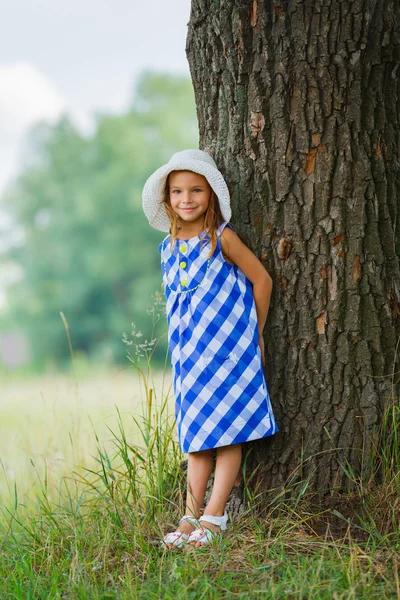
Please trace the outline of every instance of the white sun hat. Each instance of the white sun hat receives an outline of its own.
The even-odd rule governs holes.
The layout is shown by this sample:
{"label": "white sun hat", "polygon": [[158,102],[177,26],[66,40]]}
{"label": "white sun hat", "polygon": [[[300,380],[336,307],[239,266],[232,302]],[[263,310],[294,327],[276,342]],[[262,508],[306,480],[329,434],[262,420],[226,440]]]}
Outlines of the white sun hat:
{"label": "white sun hat", "polygon": [[207,152],[197,149],[190,149],[175,153],[167,163],[158,169],[147,179],[142,192],[143,209],[148,219],[150,225],[154,228],[164,232],[169,232],[170,228],[170,222],[162,201],[167,177],[172,171],[179,170],[188,170],[203,175],[208,181],[218,198],[221,211],[224,220],[229,221],[231,217],[230,198],[228,187],[221,173],[218,169],[213,159]]}

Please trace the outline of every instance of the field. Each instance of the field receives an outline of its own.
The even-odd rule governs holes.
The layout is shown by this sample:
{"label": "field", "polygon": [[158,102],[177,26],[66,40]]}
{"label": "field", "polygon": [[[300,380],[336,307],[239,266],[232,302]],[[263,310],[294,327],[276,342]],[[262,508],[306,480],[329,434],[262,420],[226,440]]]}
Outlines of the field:
{"label": "field", "polygon": [[[61,476],[71,474],[74,468],[93,466],[97,454],[98,440],[111,453],[113,445],[113,436],[109,430],[117,430],[118,410],[121,416],[126,434],[131,443],[138,443],[138,429],[132,417],[141,415],[144,408],[144,393],[142,379],[135,369],[117,370],[78,377],[58,375],[18,380],[7,378],[1,383],[0,400],[1,419],[0,424],[0,502],[7,504],[14,492],[16,482],[20,496],[30,495],[37,490],[47,473],[47,484],[49,491],[59,483]],[[155,377],[155,387],[160,396],[163,389],[168,390],[169,381],[161,374]]]}
{"label": "field", "polygon": [[165,551],[159,544],[163,534],[172,529],[182,515],[185,485],[182,457],[176,443],[169,383],[161,376],[143,380],[131,370],[78,378],[56,376],[22,382],[8,380],[2,383],[1,396],[0,454],[3,466],[0,478],[2,509],[0,520],[0,599],[51,600],[205,599],[235,598],[245,600],[254,598],[312,600],[383,599],[400,598],[400,550],[399,513],[400,481],[398,454],[398,407],[386,418],[391,437],[383,455],[384,479],[380,485],[354,480],[353,493],[334,507],[319,506],[304,481],[267,502],[245,486],[245,499],[240,517],[233,518],[221,541],[206,549]]}

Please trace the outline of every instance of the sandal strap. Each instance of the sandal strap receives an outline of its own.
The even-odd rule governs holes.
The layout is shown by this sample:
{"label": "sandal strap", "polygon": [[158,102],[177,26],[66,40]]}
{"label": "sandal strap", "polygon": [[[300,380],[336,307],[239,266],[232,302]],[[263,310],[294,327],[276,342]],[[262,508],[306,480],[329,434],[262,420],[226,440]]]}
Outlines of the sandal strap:
{"label": "sandal strap", "polygon": [[188,534],[182,533],[184,532],[175,531],[173,532],[171,532],[164,536],[164,539],[171,538],[179,538],[186,539],[189,537]]}
{"label": "sandal strap", "polygon": [[209,544],[213,541],[219,538],[220,534],[218,534],[209,529],[205,528],[203,529],[197,529],[193,531],[190,535],[188,539],[188,544],[195,542],[200,542],[204,544]]}
{"label": "sandal strap", "polygon": [[166,535],[163,539],[161,543],[166,545],[171,544],[177,547],[181,547],[186,544],[187,541],[190,535],[177,531],[173,532],[171,532]]}
{"label": "sandal strap", "polygon": [[183,522],[187,521],[188,522],[193,526],[197,528],[199,525],[199,520],[194,517],[190,515],[184,515],[180,520],[180,524]]}
{"label": "sandal strap", "polygon": [[221,531],[225,530],[227,527],[228,514],[226,513],[225,512],[223,516],[217,516],[205,514],[204,515],[200,517],[199,522],[205,521],[220,527]]}

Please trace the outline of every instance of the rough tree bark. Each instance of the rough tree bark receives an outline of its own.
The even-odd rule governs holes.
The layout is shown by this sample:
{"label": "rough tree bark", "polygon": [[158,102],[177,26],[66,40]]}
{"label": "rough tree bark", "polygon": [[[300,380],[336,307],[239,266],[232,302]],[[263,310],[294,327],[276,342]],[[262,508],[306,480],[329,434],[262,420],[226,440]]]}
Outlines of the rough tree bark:
{"label": "rough tree bark", "polygon": [[249,467],[261,464],[258,476],[264,488],[280,488],[293,472],[309,477],[315,490],[340,489],[345,483],[340,461],[348,459],[357,475],[369,469],[368,454],[386,404],[400,393],[399,375],[392,377],[393,370],[399,371],[400,291],[400,0],[250,0],[192,0],[186,50],[194,87],[198,115],[200,147],[211,152],[225,175],[232,193],[233,223],[253,251],[261,258],[275,282],[266,329],[266,378],[281,433],[254,444]]}

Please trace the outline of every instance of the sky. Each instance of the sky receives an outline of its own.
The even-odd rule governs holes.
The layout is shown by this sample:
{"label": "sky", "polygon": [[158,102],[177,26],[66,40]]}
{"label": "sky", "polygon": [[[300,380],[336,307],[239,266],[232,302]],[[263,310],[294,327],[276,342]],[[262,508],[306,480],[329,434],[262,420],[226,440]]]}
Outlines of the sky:
{"label": "sky", "polygon": [[[190,75],[185,52],[187,25],[190,15],[190,0],[10,0],[5,4],[3,0],[0,23],[0,249],[7,244],[4,232],[9,226],[5,213],[1,211],[1,195],[20,169],[25,135],[35,123],[43,120],[53,123],[64,113],[68,113],[76,126],[88,134],[93,129],[95,113],[120,113],[127,110],[131,103],[135,84],[140,73],[145,69]],[[21,276],[17,268],[7,268],[0,273],[0,309],[5,305],[4,287]]]}
{"label": "sky", "polygon": [[190,0],[34,0],[13,0],[2,6],[2,17],[0,21],[0,196],[7,182],[18,172],[24,136],[29,128],[39,120],[55,121],[62,113],[67,112],[81,129],[89,132],[93,124],[93,115],[97,112],[120,112],[126,110],[131,102],[135,81],[143,69],[159,70],[190,75],[185,52],[187,25],[190,15]]}

